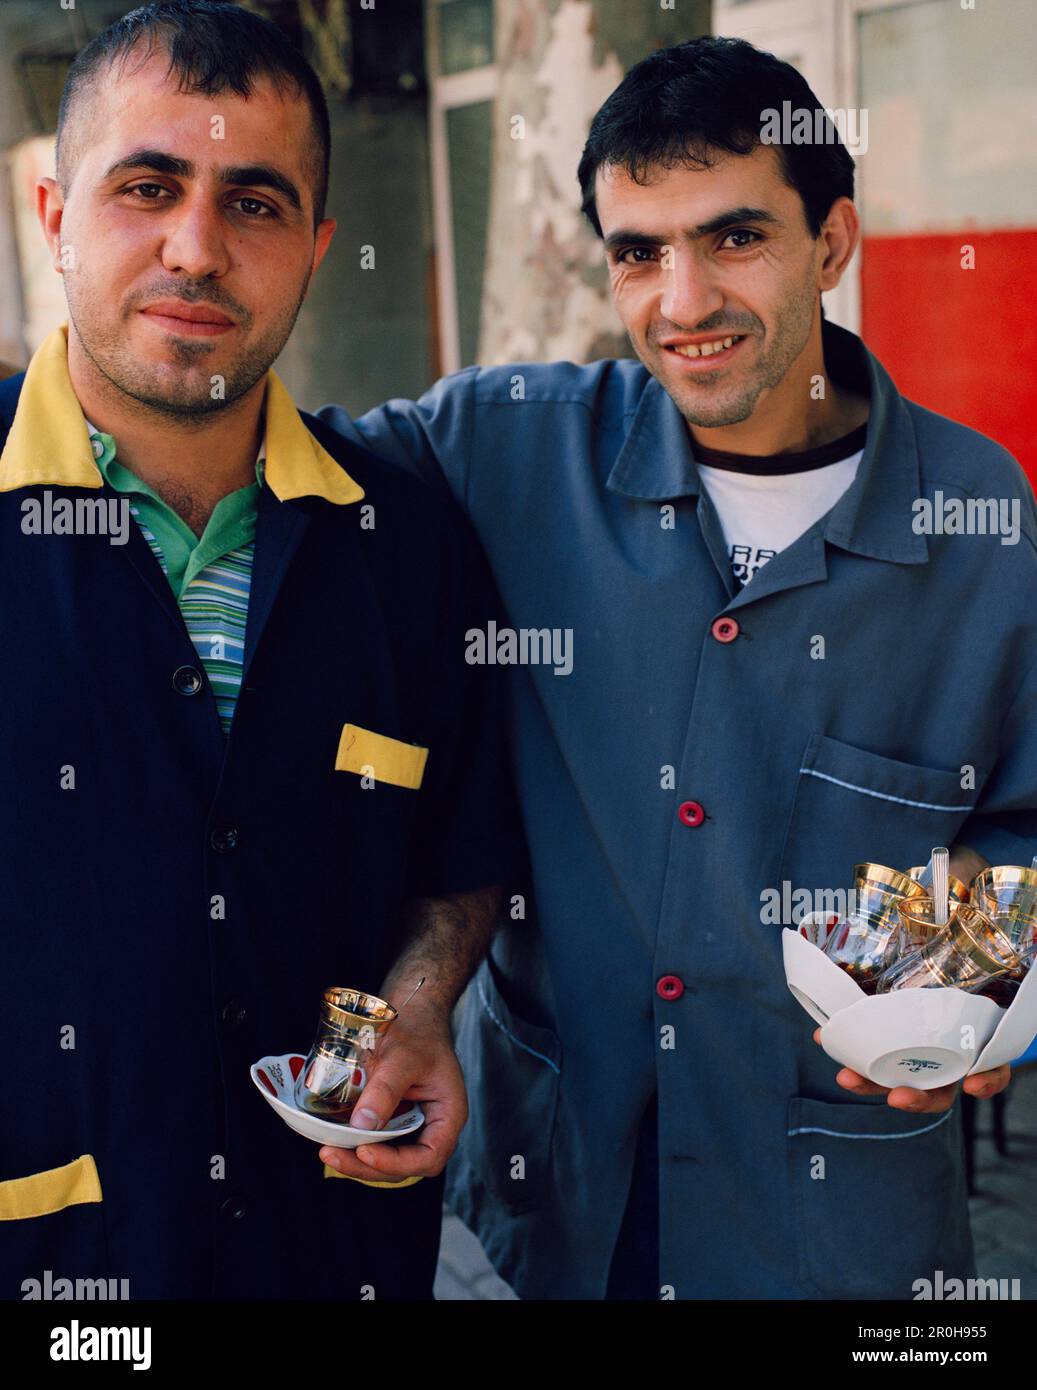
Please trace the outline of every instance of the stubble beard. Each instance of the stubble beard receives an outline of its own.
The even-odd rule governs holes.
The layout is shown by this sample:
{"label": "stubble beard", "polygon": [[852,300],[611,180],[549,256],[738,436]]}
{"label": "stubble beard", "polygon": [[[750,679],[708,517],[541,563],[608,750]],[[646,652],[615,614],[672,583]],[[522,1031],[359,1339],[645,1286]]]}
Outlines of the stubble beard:
{"label": "stubble beard", "polygon": [[[85,353],[96,370],[142,414],[157,414],[183,422],[197,420],[229,408],[261,380],[279,355],[294,326],[305,295],[305,284],[294,307],[284,313],[256,340],[220,372],[210,371],[207,360],[215,355],[215,340],[181,338],[172,333],[167,340],[169,358],[165,365],[149,365],[134,355],[124,325],[94,311],[89,293],[81,296],[66,283],[69,316]],[[222,384],[214,399],[214,376],[222,377]],[[237,331],[247,333],[248,319]]]}
{"label": "stubble beard", "polygon": [[[764,340],[763,351],[750,378],[722,384],[722,373],[727,369],[719,367],[712,381],[704,376],[697,379],[674,382],[673,377],[660,371],[666,349],[650,346],[647,355],[639,350],[638,355],[673,401],[687,423],[704,428],[716,428],[740,423],[750,418],[762,393],[780,384],[804,349],[811,333],[816,293],[812,288],[797,295],[787,303],[769,340]],[[733,364],[736,374],[741,370],[737,364]]]}

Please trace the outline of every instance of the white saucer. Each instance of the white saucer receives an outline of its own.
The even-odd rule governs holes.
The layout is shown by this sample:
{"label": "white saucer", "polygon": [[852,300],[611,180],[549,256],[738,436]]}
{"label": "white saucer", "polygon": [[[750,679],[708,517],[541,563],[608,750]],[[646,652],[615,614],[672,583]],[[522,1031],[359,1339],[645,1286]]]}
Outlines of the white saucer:
{"label": "white saucer", "polygon": [[294,1099],[295,1080],[305,1061],[302,1053],[265,1056],[250,1067],[250,1074],[259,1092],[290,1128],[312,1141],[351,1150],[362,1144],[383,1142],[408,1135],[419,1129],[424,1122],[424,1112],[416,1102],[397,1113],[383,1130],[365,1130],[323,1119],[299,1108]]}

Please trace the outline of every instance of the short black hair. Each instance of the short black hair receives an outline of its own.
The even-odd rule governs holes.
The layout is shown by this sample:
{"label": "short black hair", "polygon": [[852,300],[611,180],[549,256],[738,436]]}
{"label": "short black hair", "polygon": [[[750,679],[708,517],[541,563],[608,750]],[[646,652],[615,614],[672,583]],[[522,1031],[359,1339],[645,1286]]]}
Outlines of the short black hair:
{"label": "short black hair", "polygon": [[[712,151],[746,156],[763,143],[764,111],[804,110],[825,111],[804,78],[793,66],[743,40],[723,37],[702,37],[654,52],[632,68],[594,116],[578,169],[583,211],[599,237],[603,235],[595,203],[595,178],[605,164],[621,168],[637,183],[646,183],[652,168],[710,167],[717,162]],[[785,181],[801,196],[808,228],[815,239],[834,201],[841,196],[854,197],[854,164],[829,116],[810,118],[823,122],[826,140],[800,144],[774,143]]]}
{"label": "short black hair", "polygon": [[103,70],[124,59],[146,40],[148,57],[157,46],[169,53],[168,75],[177,74],[180,92],[216,96],[228,90],[248,99],[257,81],[270,78],[279,94],[305,97],[310,107],[316,139],[310,161],[314,198],[314,230],[324,217],[329,179],[330,145],[330,120],[323,88],[311,65],[279,28],[266,18],[222,0],[161,0],[134,9],[101,32],[79,53],[69,69],[60,101],[57,131],[57,179],[66,194],[72,178],[76,153],[74,132],[85,106],[92,100]]}

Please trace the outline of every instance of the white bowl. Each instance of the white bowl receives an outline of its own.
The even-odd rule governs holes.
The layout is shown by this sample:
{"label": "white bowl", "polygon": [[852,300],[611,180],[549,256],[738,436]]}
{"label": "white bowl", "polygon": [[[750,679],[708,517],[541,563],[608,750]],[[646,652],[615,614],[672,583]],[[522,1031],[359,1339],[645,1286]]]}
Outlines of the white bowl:
{"label": "white bowl", "polygon": [[1023,1054],[1037,1035],[1037,965],[1030,970],[1007,1011],[983,996],[956,989],[909,988],[875,996],[867,996],[846,973],[798,931],[783,930],[783,952],[787,982],[795,998],[822,1027],[820,1041],[826,1052],[835,1060],[882,1086],[908,1085],[925,1091],[1012,1061]]}
{"label": "white bowl", "polygon": [[326,1120],[305,1111],[296,1104],[294,1094],[295,1080],[305,1061],[302,1053],[265,1056],[250,1067],[250,1075],[259,1092],[290,1128],[312,1141],[352,1150],[362,1144],[386,1142],[413,1133],[424,1123],[424,1113],[418,1104],[403,1102],[384,1130],[364,1130]]}
{"label": "white bowl", "polygon": [[833,1015],[822,1028],[819,1041],[829,1056],[878,1084],[890,1088],[901,1084],[925,1091],[958,1081],[972,1069],[1005,1012],[991,1000],[953,988],[913,988],[862,998],[860,1002]]}
{"label": "white bowl", "polygon": [[868,998],[853,979],[818,948],[796,930],[785,928],[783,932],[783,955],[787,982],[791,991],[798,1001],[817,1022],[823,1025],[835,1014]]}
{"label": "white bowl", "polygon": [[978,1058],[972,1071],[985,1071],[1015,1060],[1025,1052],[1037,1036],[1037,964],[1030,968],[1009,1008],[1002,1011],[997,1028]]}

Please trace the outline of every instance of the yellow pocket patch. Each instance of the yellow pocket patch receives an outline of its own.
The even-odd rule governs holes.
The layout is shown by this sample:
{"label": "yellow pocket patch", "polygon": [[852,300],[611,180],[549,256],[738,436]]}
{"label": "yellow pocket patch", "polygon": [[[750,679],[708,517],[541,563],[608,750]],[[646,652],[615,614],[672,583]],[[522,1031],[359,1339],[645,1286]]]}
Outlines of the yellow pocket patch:
{"label": "yellow pocket patch", "polygon": [[375,782],[382,782],[414,790],[420,787],[428,755],[428,749],[367,730],[347,723],[343,728],[335,762],[335,769],[373,778]]}
{"label": "yellow pocket patch", "polygon": [[72,1205],[102,1201],[101,1189],[94,1158],[90,1155],[85,1155],[62,1167],[15,1179],[0,1182],[0,1221],[31,1218],[51,1214]]}
{"label": "yellow pocket patch", "polygon": [[343,1178],[361,1183],[361,1185],[378,1188],[401,1188],[408,1187],[422,1180],[422,1175],[412,1175],[400,1181],[378,1181],[355,1178],[348,1174],[341,1173],[325,1164],[324,1166],[324,1178]]}

